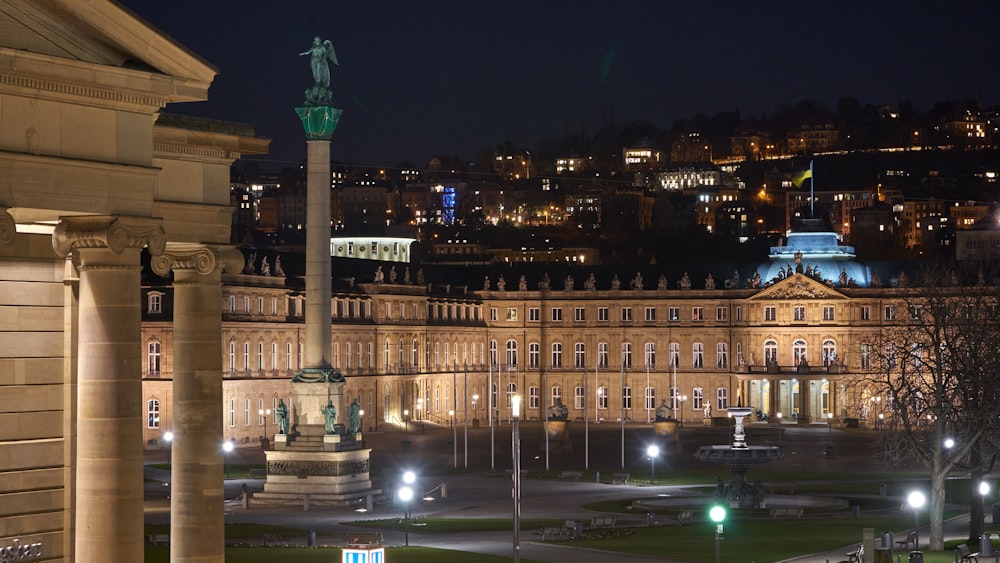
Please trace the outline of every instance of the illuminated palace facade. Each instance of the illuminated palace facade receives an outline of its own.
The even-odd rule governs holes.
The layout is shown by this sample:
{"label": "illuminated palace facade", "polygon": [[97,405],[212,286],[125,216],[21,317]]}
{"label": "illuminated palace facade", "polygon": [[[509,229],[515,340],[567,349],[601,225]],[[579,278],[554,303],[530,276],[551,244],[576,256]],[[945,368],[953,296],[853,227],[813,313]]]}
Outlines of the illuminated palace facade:
{"label": "illuminated palace facade", "polygon": [[[569,409],[571,419],[646,422],[664,400],[686,422],[725,415],[727,407],[741,403],[767,414],[771,423],[840,422],[844,417],[863,418],[867,410],[848,382],[868,367],[871,339],[895,318],[894,289],[833,283],[812,270],[789,262],[786,268],[765,265],[781,272],[768,282],[730,280],[697,282],[660,279],[656,289],[644,288],[641,279],[602,288],[590,281],[566,279],[557,290],[548,282],[498,287],[499,278],[491,279],[479,289],[431,283],[345,281],[335,288],[331,308],[333,321],[332,364],[347,376],[346,399],[358,398],[364,410],[364,429],[377,430],[401,424],[405,418],[444,424],[464,418],[486,420],[492,403],[496,417],[507,420],[511,395],[523,395],[526,419],[539,419],[558,396]],[[224,437],[250,445],[275,430],[274,405],[291,394],[290,376],[302,365],[303,291],[286,285],[285,277],[223,274],[222,341]],[[144,286],[145,440],[153,446],[171,426],[172,327],[170,309],[172,287],[165,281]]]}

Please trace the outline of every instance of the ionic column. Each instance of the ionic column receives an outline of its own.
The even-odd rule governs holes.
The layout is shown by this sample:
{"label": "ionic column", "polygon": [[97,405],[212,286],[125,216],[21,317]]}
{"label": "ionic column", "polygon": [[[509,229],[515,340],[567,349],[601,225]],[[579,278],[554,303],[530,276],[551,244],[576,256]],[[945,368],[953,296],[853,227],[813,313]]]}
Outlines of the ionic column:
{"label": "ionic column", "polygon": [[153,219],[118,216],[63,217],[53,233],[53,247],[60,256],[71,255],[79,270],[79,302],[77,382],[75,557],[76,563],[101,563],[111,561],[142,561],[144,552],[143,533],[143,494],[142,391],[140,252],[146,246],[154,257],[164,251],[165,237],[159,222]]}
{"label": "ionic column", "polygon": [[8,212],[6,207],[0,206],[0,247],[12,246],[16,235],[16,223],[12,216]]}
{"label": "ionic column", "polygon": [[779,412],[779,406],[780,384],[778,379],[767,379],[768,387],[768,408],[769,422],[776,424],[781,422],[776,413]]}
{"label": "ionic column", "polygon": [[172,413],[174,436],[171,449],[171,540],[170,561],[174,563],[191,562],[224,563],[223,469],[224,459],[221,450],[223,438],[223,381],[222,372],[221,273],[223,269],[239,272],[243,265],[242,256],[233,249],[196,244],[168,243],[166,251],[151,261],[152,270],[163,277],[173,270],[174,305],[173,310],[174,337],[173,354],[174,364]]}

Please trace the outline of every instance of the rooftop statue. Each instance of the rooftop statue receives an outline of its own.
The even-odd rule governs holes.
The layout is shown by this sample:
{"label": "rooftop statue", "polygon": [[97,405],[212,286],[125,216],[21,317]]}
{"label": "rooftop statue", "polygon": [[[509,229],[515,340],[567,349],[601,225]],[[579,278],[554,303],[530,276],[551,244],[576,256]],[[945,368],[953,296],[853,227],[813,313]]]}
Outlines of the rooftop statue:
{"label": "rooftop statue", "polygon": [[667,405],[665,399],[661,399],[661,404],[655,411],[655,422],[662,422],[670,420],[672,418],[671,413],[671,409]]}
{"label": "rooftop statue", "polygon": [[330,75],[329,62],[339,66],[332,42],[328,40],[321,41],[320,37],[316,35],[311,46],[307,51],[300,53],[300,56],[309,55],[314,84],[312,88],[306,90],[306,103],[313,106],[330,105],[332,98],[332,94],[330,90]]}
{"label": "rooftop statue", "polygon": [[715,282],[714,278],[710,272],[705,280],[705,289],[710,290],[715,289]]}

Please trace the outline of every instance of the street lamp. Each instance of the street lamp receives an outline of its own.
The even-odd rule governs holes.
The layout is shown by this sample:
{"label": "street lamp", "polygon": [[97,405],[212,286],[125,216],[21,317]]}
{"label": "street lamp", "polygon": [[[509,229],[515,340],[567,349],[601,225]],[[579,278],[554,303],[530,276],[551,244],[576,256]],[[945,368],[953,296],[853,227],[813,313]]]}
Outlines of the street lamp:
{"label": "street lamp", "polygon": [[479,398],[479,394],[473,394],[472,399],[473,421],[475,427],[478,427],[478,413],[477,406]]}
{"label": "street lamp", "polygon": [[171,448],[172,442],[174,435],[172,431],[166,431],[163,436],[163,440],[167,443],[168,455],[167,461],[168,465],[172,468],[172,452]]}
{"label": "street lamp", "polygon": [[457,427],[455,423],[455,410],[449,410],[449,415],[451,418],[451,423],[453,430],[453,447],[454,467],[457,468]]}
{"label": "street lamp", "polygon": [[404,510],[405,528],[404,526],[405,547],[408,547],[408,537],[410,514],[410,503],[413,499],[414,493],[412,486],[416,481],[416,474],[412,471],[406,471],[403,475],[403,479],[404,485],[399,488],[398,493],[398,498],[404,503]]}
{"label": "street lamp", "polygon": [[267,428],[268,418],[271,414],[271,409],[259,409],[259,417],[263,419],[265,432],[264,436],[267,441],[265,443],[265,449],[267,449],[267,445],[269,445],[271,440],[268,435]]}
{"label": "street lamp", "polygon": [[404,446],[409,444],[408,435],[408,428],[409,412],[408,408],[403,410],[404,426],[404,440],[403,442]]}
{"label": "street lamp", "polygon": [[716,523],[715,542],[715,563],[720,563],[721,559],[721,542],[723,531],[723,523],[726,517],[726,510],[723,506],[715,505],[709,510],[709,516],[712,522]]}
{"label": "street lamp", "polygon": [[512,421],[513,425],[512,434],[513,468],[513,496],[514,500],[513,517],[513,562],[520,563],[519,542],[520,514],[520,442],[519,429],[521,398],[517,395],[512,396]]}
{"label": "street lamp", "polygon": [[915,525],[914,529],[915,537],[914,548],[915,550],[919,549],[919,509],[924,506],[926,499],[925,495],[919,491],[914,491],[909,494],[907,499],[908,503],[914,510],[914,519]]}
{"label": "street lamp", "polygon": [[653,485],[654,477],[654,465],[656,457],[659,455],[660,451],[659,447],[656,445],[648,445],[646,452],[650,460],[650,485]]}
{"label": "street lamp", "polygon": [[225,472],[226,478],[229,478],[228,454],[233,451],[234,447],[232,441],[227,440],[223,443],[222,447],[224,454],[224,460]]}

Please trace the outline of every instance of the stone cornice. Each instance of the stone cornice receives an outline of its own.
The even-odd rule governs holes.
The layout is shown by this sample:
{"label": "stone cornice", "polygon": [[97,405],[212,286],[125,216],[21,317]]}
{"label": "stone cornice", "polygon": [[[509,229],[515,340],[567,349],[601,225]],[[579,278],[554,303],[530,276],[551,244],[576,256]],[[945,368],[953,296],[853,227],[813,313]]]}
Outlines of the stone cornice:
{"label": "stone cornice", "polygon": [[73,216],[62,218],[54,231],[52,239],[53,248],[58,255],[65,257],[75,249],[88,248],[106,248],[117,254],[123,253],[126,249],[147,247],[151,256],[158,256],[165,250],[166,238],[159,220],[151,218],[119,216]]}
{"label": "stone cornice", "polygon": [[178,101],[195,101],[207,99],[208,84],[194,83],[147,71],[105,66],[84,62],[62,59],[56,60],[46,55],[0,48],[0,90],[33,97],[40,97],[101,107],[119,107],[148,114],[163,107],[168,103]]}
{"label": "stone cornice", "polygon": [[171,270],[194,270],[200,274],[205,275],[218,271],[239,272],[243,267],[243,258],[241,253],[231,246],[222,246],[185,243],[167,243],[166,248],[162,254],[153,257],[150,266],[156,274],[162,276],[167,276]]}

